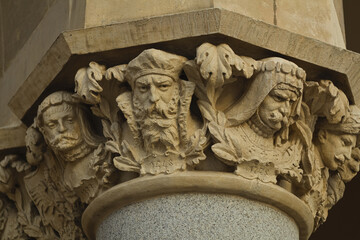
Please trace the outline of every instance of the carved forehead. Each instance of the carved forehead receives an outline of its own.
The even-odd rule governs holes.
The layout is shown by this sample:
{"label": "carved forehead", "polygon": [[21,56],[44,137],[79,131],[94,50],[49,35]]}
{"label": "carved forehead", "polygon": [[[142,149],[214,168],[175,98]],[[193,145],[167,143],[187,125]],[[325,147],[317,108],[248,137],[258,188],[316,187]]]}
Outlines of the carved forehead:
{"label": "carved forehead", "polygon": [[165,82],[172,82],[176,81],[174,79],[170,77],[165,75],[154,74],[151,74],[147,75],[140,77],[136,80],[136,83],[143,84],[147,85],[153,83],[157,84]]}
{"label": "carved forehead", "polygon": [[327,130],[334,131],[341,133],[357,135],[360,135],[360,109],[356,106],[355,105],[351,105],[349,109],[350,109],[348,114],[340,123],[336,124],[331,124],[325,119],[320,119],[317,124],[319,127],[319,129],[323,129]]}
{"label": "carved forehead", "polygon": [[51,106],[44,111],[43,114],[43,119],[48,118],[57,113],[61,113],[74,114],[74,106],[67,103],[61,103],[63,104],[52,106]]}
{"label": "carved forehead", "polygon": [[37,115],[38,117],[50,107],[59,105],[63,103],[66,103],[70,105],[73,105],[77,103],[77,101],[73,98],[71,93],[63,91],[59,91],[51,94],[45,98],[41,104],[39,105]]}

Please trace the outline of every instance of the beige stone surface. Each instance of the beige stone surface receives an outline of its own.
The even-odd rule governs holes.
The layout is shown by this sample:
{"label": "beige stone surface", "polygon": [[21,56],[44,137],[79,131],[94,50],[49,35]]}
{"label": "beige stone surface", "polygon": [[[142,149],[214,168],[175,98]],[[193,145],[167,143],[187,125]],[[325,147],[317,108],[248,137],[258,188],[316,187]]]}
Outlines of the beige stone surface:
{"label": "beige stone surface", "polygon": [[213,6],[216,8],[224,9],[244,15],[270,24],[274,24],[274,19],[275,15],[274,8],[274,0],[262,0],[258,1],[248,0],[213,0]]}
{"label": "beige stone surface", "polygon": [[[85,27],[89,27],[100,26],[151,17],[155,16],[215,8],[223,9],[241,14],[267,23],[276,25],[287,30],[341,47],[345,47],[345,43],[341,26],[344,20],[339,19],[334,5],[333,0],[321,0],[317,1],[307,0],[295,0],[291,1],[283,0],[260,0],[256,1],[248,0],[207,0],[195,1],[185,0],[157,1],[155,5],[150,1],[138,0],[134,1],[122,0],[124,1],[109,0],[102,2],[94,0],[87,0]],[[139,9],[140,4],[143,7]]]}
{"label": "beige stone surface", "polygon": [[[125,0],[119,1],[109,0],[102,2],[92,0],[87,1],[85,27],[91,27],[112,24],[116,23],[162,15],[201,10],[211,8],[220,8],[235,12],[269,23],[273,23],[274,19],[273,0],[263,0],[259,1],[245,0],[236,1],[232,0],[225,0],[220,1],[216,0],[201,0],[197,1],[183,0],[165,0],[157,1],[155,5],[151,1],[137,0],[133,1]],[[144,7],[139,8],[140,5]]]}
{"label": "beige stone surface", "polygon": [[343,37],[343,38],[346,44],[346,39],[345,24],[344,13],[343,0],[334,0],[334,4],[336,11],[339,23],[342,31]]}
{"label": "beige stone surface", "polygon": [[91,0],[87,0],[86,9],[85,27],[91,27],[107,25],[116,23],[162,15],[193,11],[210,8],[213,7],[213,0],[200,0],[196,1],[180,0],[159,0],[155,2],[151,1],[137,0],[123,0],[119,1],[113,0],[101,1]]}
{"label": "beige stone surface", "polygon": [[345,48],[345,42],[338,17],[333,0],[319,0],[315,1],[311,0],[291,1],[285,0],[276,0],[277,11],[276,12],[277,26],[296,33],[322,41],[340,47]]}
{"label": "beige stone surface", "polygon": [[[325,41],[340,46],[344,46],[338,38],[339,23],[335,21],[337,17],[334,5],[330,0],[324,0],[320,3],[312,1],[292,1],[286,4],[278,0],[275,5],[272,0],[256,1],[244,0],[238,1],[230,0],[222,1],[210,0],[194,1],[174,0],[170,2],[166,1],[162,4],[150,4],[150,1],[114,1],[76,1],[60,1],[53,0],[38,2],[32,0],[30,6],[38,12],[34,15],[32,10],[31,21],[23,18],[16,18],[15,22],[9,20],[12,13],[30,17],[28,9],[24,10],[19,1],[3,1],[1,8],[3,12],[1,16],[4,20],[1,24],[7,27],[2,29],[3,36],[1,42],[2,46],[7,46],[3,50],[0,59],[0,65],[4,65],[2,78],[0,80],[8,93],[1,92],[1,105],[0,126],[19,125],[19,122],[6,106],[14,92],[24,81],[62,30],[77,28],[100,26],[138,19],[184,12],[198,11],[202,9],[217,8],[239,13],[257,20],[272,24],[277,21],[279,26],[288,30]],[[200,20],[195,18],[191,22],[177,29],[178,34],[184,33],[184,28],[194,27],[199,28],[195,23]],[[243,27],[244,23],[235,18],[230,23],[238,22],[237,28]],[[314,8],[322,14],[316,16],[311,13]],[[205,23],[210,33],[213,23],[211,19],[212,23]],[[320,18],[316,21],[319,25],[313,24],[314,17]],[[139,12],[138,5],[145,5]],[[170,20],[179,21],[180,19],[173,18]],[[142,36],[136,36],[147,42]],[[287,10],[294,13],[288,15]],[[130,39],[135,35],[131,32]],[[298,28],[298,22],[303,24]],[[233,29],[231,35],[237,32]],[[194,32],[189,35],[199,35]],[[340,4],[336,3],[337,10]],[[318,9],[319,4],[324,4]],[[28,56],[32,57],[30,62]],[[149,33],[154,31],[149,29]],[[157,25],[164,23],[158,22]],[[159,18],[163,20],[167,18]]]}
{"label": "beige stone surface", "polygon": [[[41,65],[37,66],[28,79],[17,84],[19,88],[9,104],[18,117],[22,118],[43,91],[52,81],[72,54],[77,54],[81,55],[89,53],[102,52],[131,47],[138,45],[157,43],[163,43],[166,47],[166,41],[176,40],[185,39],[189,37],[199,37],[205,35],[211,36],[215,34],[219,34],[240,40],[239,42],[233,41],[234,49],[238,48],[245,53],[253,54],[259,58],[269,56],[266,51],[269,50],[280,53],[311,65],[312,70],[308,72],[308,76],[315,76],[320,74],[321,68],[334,70],[329,74],[334,76],[335,84],[340,87],[347,95],[352,103],[360,101],[360,84],[356,84],[360,77],[360,72],[358,66],[360,59],[358,54],[309,38],[290,32],[269,24],[225,10],[211,9],[202,11],[157,17],[103,27],[98,27],[82,30],[73,31],[62,34],[44,57]],[[183,50],[191,55],[194,49],[200,45],[204,40],[186,42],[187,48]],[[23,72],[14,72],[15,79],[23,79],[27,77],[16,75]],[[4,103],[10,97],[8,93],[2,95]],[[249,43],[257,47],[250,48],[242,42]],[[240,23],[235,25],[234,21]],[[121,55],[126,58],[126,54]],[[43,72],[43,68],[48,69]]]}

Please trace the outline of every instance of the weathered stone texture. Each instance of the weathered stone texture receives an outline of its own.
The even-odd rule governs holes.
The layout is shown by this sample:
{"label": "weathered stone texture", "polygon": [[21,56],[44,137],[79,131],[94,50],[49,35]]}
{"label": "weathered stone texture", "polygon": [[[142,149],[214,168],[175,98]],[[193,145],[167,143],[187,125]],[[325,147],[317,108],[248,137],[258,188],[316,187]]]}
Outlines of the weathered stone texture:
{"label": "weathered stone texture", "polygon": [[121,209],[115,212],[103,221],[99,227],[96,239],[101,240],[111,240],[162,239],[180,239],[213,240],[222,239],[227,240],[236,239],[249,240],[253,239],[262,240],[274,240],[278,239],[299,240],[299,233],[295,222],[284,213],[273,208],[268,205],[236,196],[217,194],[203,194],[189,193],[187,194],[178,194],[159,197],[132,204]]}

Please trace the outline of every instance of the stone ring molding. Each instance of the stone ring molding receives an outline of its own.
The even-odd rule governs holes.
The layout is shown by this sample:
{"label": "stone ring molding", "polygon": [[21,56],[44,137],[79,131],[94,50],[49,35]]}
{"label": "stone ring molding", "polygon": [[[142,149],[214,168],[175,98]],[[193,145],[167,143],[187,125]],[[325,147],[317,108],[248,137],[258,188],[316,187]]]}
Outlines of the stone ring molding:
{"label": "stone ring molding", "polygon": [[184,172],[170,175],[159,175],[155,177],[145,177],[132,180],[114,187],[107,191],[92,202],[85,211],[82,218],[82,223],[87,236],[91,239],[95,239],[96,233],[99,226],[110,214],[131,204],[164,195],[191,193],[203,193],[227,195],[233,195],[264,203],[274,207],[280,210],[294,219],[299,229],[300,235],[300,239],[307,239],[312,232],[313,222],[309,209],[303,202],[282,188],[274,185],[270,187],[257,180],[250,180],[237,177],[229,173],[207,172]]}

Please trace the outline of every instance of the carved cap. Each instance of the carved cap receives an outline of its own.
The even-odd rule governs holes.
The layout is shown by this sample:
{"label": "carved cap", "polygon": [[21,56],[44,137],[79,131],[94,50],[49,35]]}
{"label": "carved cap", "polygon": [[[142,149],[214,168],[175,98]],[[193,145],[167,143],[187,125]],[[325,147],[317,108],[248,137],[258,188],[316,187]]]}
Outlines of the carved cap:
{"label": "carved cap", "polygon": [[260,60],[258,73],[254,77],[249,90],[242,97],[226,114],[231,124],[232,125],[236,125],[246,121],[252,116],[268,94],[279,84],[284,84],[290,86],[299,97],[291,112],[290,118],[292,118],[300,114],[303,86],[306,78],[306,74],[304,70],[288,60],[276,57],[273,57]]}
{"label": "carved cap", "polygon": [[63,91],[57,91],[59,92],[55,92],[46,97],[38,107],[37,116],[39,116],[49,108],[49,107],[62,104],[63,103],[74,104],[78,102],[73,98],[71,93]]}
{"label": "carved cap", "polygon": [[168,53],[160,50],[154,49],[149,49],[144,51],[134,59],[130,61],[127,67],[126,74],[126,78],[130,85],[133,87],[136,80],[140,77],[151,74],[163,75],[171,77],[175,81],[177,81],[184,64],[188,60],[184,57],[173,54]]}
{"label": "carved cap", "polygon": [[353,105],[350,106],[350,111],[347,117],[343,119],[341,123],[335,124],[331,124],[326,121],[326,119],[321,120],[320,124],[319,125],[321,129],[335,131],[347,134],[360,134],[360,110],[357,106]]}

